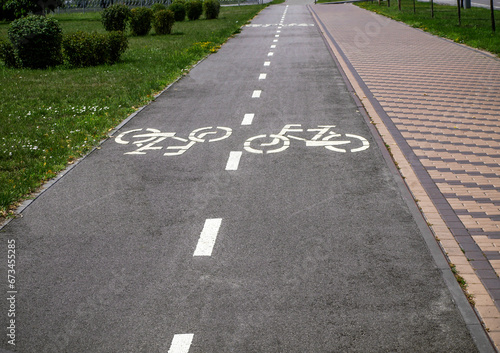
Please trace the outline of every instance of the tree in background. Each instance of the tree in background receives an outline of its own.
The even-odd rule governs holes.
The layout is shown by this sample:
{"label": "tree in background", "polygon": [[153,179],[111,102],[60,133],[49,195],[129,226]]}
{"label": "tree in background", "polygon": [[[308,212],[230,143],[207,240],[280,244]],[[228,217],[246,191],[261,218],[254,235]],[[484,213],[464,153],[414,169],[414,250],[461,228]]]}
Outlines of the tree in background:
{"label": "tree in background", "polygon": [[54,10],[58,7],[63,6],[63,0],[0,0],[0,20],[12,20],[20,18],[26,16],[31,13],[33,14],[44,15]]}

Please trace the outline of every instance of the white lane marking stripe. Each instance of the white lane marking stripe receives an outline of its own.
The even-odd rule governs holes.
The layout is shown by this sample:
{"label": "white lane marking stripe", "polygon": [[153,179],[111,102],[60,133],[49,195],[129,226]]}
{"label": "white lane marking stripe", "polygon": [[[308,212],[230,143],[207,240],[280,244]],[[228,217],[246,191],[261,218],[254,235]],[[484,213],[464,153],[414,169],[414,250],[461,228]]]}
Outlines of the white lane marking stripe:
{"label": "white lane marking stripe", "polygon": [[276,47],[276,45],[271,45],[270,47],[271,49],[275,49]]}
{"label": "white lane marking stripe", "polygon": [[276,34],[275,37],[277,38],[281,35],[278,34]]}
{"label": "white lane marking stripe", "polygon": [[242,155],[242,152],[240,151],[231,151],[226,165],[226,169],[224,170],[233,171],[238,170],[239,163]]}
{"label": "white lane marking stripe", "polygon": [[260,98],[262,91],[260,90],[254,90],[252,96],[252,98]]}
{"label": "white lane marking stripe", "polygon": [[264,66],[270,66],[271,61],[270,63],[270,61],[265,61],[264,64]]}
{"label": "white lane marking stripe", "polygon": [[215,219],[208,219],[206,220],[193,256],[211,256],[222,220],[222,218],[217,218]]}
{"label": "white lane marking stripe", "polygon": [[249,113],[244,115],[244,118],[241,124],[242,125],[251,125],[253,121],[255,114],[251,113]]}
{"label": "white lane marking stripe", "polygon": [[273,52],[269,52],[268,55],[268,57],[273,56],[274,53]]}
{"label": "white lane marking stripe", "polygon": [[176,334],[173,338],[170,348],[167,353],[188,353],[193,339],[194,334]]}
{"label": "white lane marking stripe", "polygon": [[265,80],[267,78],[267,74],[265,73],[261,73],[259,76],[259,80]]}
{"label": "white lane marking stripe", "polygon": [[278,39],[274,39],[273,42],[276,42],[274,43],[278,42]]}

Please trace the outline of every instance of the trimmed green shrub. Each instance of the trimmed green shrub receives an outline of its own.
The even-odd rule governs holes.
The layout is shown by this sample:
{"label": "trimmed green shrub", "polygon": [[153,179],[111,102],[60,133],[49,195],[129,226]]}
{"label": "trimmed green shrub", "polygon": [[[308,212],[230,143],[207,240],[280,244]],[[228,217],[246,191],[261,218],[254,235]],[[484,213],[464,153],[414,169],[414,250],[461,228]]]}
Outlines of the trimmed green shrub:
{"label": "trimmed green shrub", "polygon": [[64,56],[71,66],[80,67],[96,66],[103,64],[112,64],[119,60],[120,56],[126,49],[128,45],[127,39],[122,32],[116,32],[102,33],[77,31],[77,32],[64,36],[63,42]]}
{"label": "trimmed green shrub", "polygon": [[80,67],[94,66],[106,63],[106,34],[92,33],[80,31],[74,33],[64,36],[63,41],[63,50],[65,57],[71,66]]}
{"label": "trimmed green shrub", "polygon": [[20,66],[17,60],[15,53],[14,48],[10,42],[5,42],[7,41],[0,40],[0,59],[4,61],[5,65],[8,67],[18,67]]}
{"label": "trimmed green shrub", "polygon": [[101,20],[106,31],[120,31],[124,32],[126,28],[127,24],[130,19],[131,15],[131,11],[126,5],[120,4],[115,4],[108,7],[102,11],[101,16]]}
{"label": "trimmed green shrub", "polygon": [[162,10],[166,10],[167,8],[164,4],[158,3],[155,3],[151,6],[151,10],[152,8],[153,12],[157,12]]}
{"label": "trimmed green shrub", "polygon": [[124,33],[119,31],[108,32],[108,56],[107,64],[113,64],[117,62],[128,47],[128,40]]}
{"label": "trimmed green shrub", "polygon": [[152,21],[154,12],[150,8],[142,7],[138,7],[140,8],[135,8],[131,10],[131,19],[130,24],[132,31],[134,35],[143,36],[148,34],[151,29],[152,25]]}
{"label": "trimmed green shrub", "polygon": [[153,22],[155,31],[158,35],[170,34],[171,32],[172,27],[175,21],[175,17],[173,12],[170,10],[162,10],[155,13]]}
{"label": "trimmed green shrub", "polygon": [[12,22],[8,30],[8,36],[12,44],[14,50],[14,54],[20,66],[34,69],[51,67],[62,63],[62,52],[61,48],[62,36],[62,29],[58,22],[54,19],[36,15],[31,15]]}
{"label": "trimmed green shrub", "polygon": [[186,3],[186,8],[187,16],[189,20],[195,20],[199,19],[203,12],[203,3],[199,0],[191,0],[187,2]]}
{"label": "trimmed green shrub", "polygon": [[175,20],[177,22],[181,22],[185,20],[186,14],[186,6],[184,1],[180,0],[175,0],[169,7],[168,9],[172,11],[173,11]]}
{"label": "trimmed green shrub", "polygon": [[205,0],[203,4],[206,19],[217,19],[219,15],[220,9],[220,2],[217,0]]}

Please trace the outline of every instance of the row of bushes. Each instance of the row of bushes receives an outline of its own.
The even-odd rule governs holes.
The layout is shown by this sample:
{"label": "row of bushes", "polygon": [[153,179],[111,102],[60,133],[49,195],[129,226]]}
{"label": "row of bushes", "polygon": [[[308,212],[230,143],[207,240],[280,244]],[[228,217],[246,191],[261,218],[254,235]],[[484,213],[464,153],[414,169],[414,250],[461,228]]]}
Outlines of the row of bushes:
{"label": "row of bushes", "polygon": [[36,15],[29,16],[13,21],[10,26],[8,32],[10,43],[0,41],[0,58],[9,67],[44,68],[58,65],[66,61],[73,66],[81,67],[115,63],[128,46],[128,41],[124,32],[129,21],[133,35],[147,35],[153,26],[157,35],[169,34],[175,21],[184,21],[186,14],[190,20],[196,20],[201,16],[204,9],[206,19],[213,19],[218,17],[220,6],[219,0],[191,0],[187,2],[180,0],[175,0],[169,9],[160,4],[155,4],[152,9],[143,7],[130,10],[127,6],[120,4],[113,5],[103,11],[101,19],[108,34],[78,32],[63,37],[61,26],[55,19]]}
{"label": "row of bushes", "polygon": [[171,33],[172,27],[175,21],[174,13],[172,11],[165,9],[161,9],[155,12],[149,8],[143,7],[135,8],[131,10],[130,26],[134,35],[143,36],[148,34],[152,26],[154,27],[156,34],[162,35]]}
{"label": "row of bushes", "polygon": [[93,33],[78,31],[78,32],[65,36],[62,41],[63,53],[67,60],[71,66],[82,67],[94,66],[104,64],[113,64],[119,60],[121,55],[128,48],[128,41],[123,32],[115,31],[104,34],[98,33]]}
{"label": "row of bushes", "polygon": [[203,2],[200,0],[191,0],[187,1],[181,0],[175,0],[168,8],[162,4],[154,4],[151,8],[141,7],[130,10],[126,5],[120,4],[113,5],[105,9],[102,14],[102,22],[106,31],[125,31],[129,22],[133,35],[147,35],[153,25],[157,34],[169,34],[174,22],[184,21],[187,15],[189,20],[198,20],[204,12],[207,19],[214,19],[218,18],[220,8],[220,4],[218,0],[206,0]]}
{"label": "row of bushes", "polygon": [[144,7],[135,8],[131,10],[126,5],[120,4],[115,4],[105,9],[101,15],[101,20],[106,31],[125,31],[128,23],[130,23],[130,26],[134,35],[147,35],[153,25],[157,34],[169,34],[175,21],[175,17],[173,11],[169,10],[163,5],[159,4],[154,4],[160,6],[153,6],[152,9]]}
{"label": "row of bushes", "polygon": [[36,15],[31,15],[12,22],[8,31],[9,42],[0,42],[0,57],[8,67],[23,67],[35,69],[51,67],[61,64],[66,60],[71,66],[82,67],[116,63],[128,46],[128,39],[122,32],[116,31],[103,34],[79,32],[63,36],[60,24],[54,19]]}

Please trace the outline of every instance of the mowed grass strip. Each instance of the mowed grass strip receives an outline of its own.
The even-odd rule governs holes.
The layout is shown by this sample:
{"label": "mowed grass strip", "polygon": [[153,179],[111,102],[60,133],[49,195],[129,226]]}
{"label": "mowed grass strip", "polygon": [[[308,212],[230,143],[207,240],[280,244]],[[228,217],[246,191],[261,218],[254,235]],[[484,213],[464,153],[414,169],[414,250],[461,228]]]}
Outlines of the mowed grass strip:
{"label": "mowed grass strip", "polygon": [[461,9],[461,24],[459,25],[457,6],[442,5],[434,4],[434,18],[432,18],[430,2],[423,2],[415,1],[415,14],[413,0],[401,0],[401,12],[398,8],[398,1],[392,0],[388,8],[387,1],[383,1],[379,6],[377,1],[369,2],[362,2],[354,3],[358,6],[405,23],[411,26],[454,41],[460,43],[476,48],[488,51],[500,56],[500,11],[494,11],[497,32],[492,32],[491,18],[491,14],[489,9],[474,7],[470,9]]}
{"label": "mowed grass strip", "polygon": [[[195,63],[215,50],[267,5],[252,5],[237,7],[222,7],[219,19],[175,22],[171,35],[159,36],[153,34],[143,37],[129,37],[129,48],[122,57],[121,61],[114,65],[75,69],[63,66],[45,70],[9,69],[0,62],[0,218],[13,216],[13,211],[20,201],[26,198],[70,163],[90,150],[106,137],[108,132],[139,107],[151,101],[157,93],[174,81]],[[104,32],[99,13],[53,15],[63,26],[63,33],[70,33],[79,30]],[[0,23],[0,39],[7,39],[8,23]]]}

